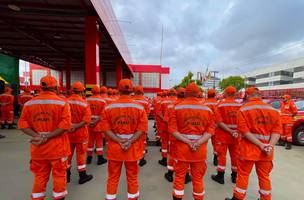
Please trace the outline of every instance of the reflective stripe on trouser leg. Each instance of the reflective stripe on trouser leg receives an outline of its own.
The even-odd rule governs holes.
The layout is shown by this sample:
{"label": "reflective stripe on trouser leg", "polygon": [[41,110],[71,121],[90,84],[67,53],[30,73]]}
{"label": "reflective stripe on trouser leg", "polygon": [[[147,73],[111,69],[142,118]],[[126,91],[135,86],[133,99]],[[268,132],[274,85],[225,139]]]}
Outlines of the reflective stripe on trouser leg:
{"label": "reflective stripe on trouser leg", "polygon": [[185,176],[187,172],[189,167],[189,163],[181,161],[177,161],[175,165],[175,174],[173,186],[173,196],[175,196],[177,198],[183,198],[184,194],[184,188]]}
{"label": "reflective stripe on trouser leg", "polygon": [[121,161],[117,161],[109,160],[108,163],[108,172],[107,187],[107,191],[106,200],[114,200],[116,199],[117,189],[118,186],[121,173],[122,166],[123,162]]}
{"label": "reflective stripe on trouser leg", "polygon": [[228,148],[231,160],[231,169],[234,173],[235,172],[237,171],[238,159],[238,144],[236,143],[234,144],[232,144],[228,145]]}
{"label": "reflective stripe on trouser leg", "polygon": [[190,165],[190,169],[192,177],[193,191],[193,198],[196,200],[203,200],[204,198],[205,191],[204,188],[204,183],[203,178],[206,172],[207,167],[205,161],[201,161],[203,162],[191,162]]}
{"label": "reflective stripe on trouser leg", "polygon": [[292,130],[293,124],[283,124],[283,133],[281,137],[281,138],[283,141],[292,142]]}
{"label": "reflective stripe on trouser leg", "polygon": [[95,132],[89,131],[89,138],[87,150],[87,154],[88,156],[92,156],[93,154],[95,142]]}
{"label": "reflective stripe on trouser leg", "polygon": [[271,200],[271,185],[270,174],[272,170],[273,166],[273,165],[272,161],[258,161],[254,164],[256,165],[256,170],[258,177],[259,181],[259,185],[260,189],[259,191],[261,198],[259,199],[264,200]]}
{"label": "reflective stripe on trouser leg", "polygon": [[168,153],[168,149],[169,145],[168,146],[169,141],[168,134],[167,132],[162,132],[161,137],[161,151],[162,157],[167,158]]}
{"label": "reflective stripe on trouser leg", "polygon": [[47,160],[31,160],[30,167],[31,172],[34,174],[34,181],[32,189],[31,199],[34,200],[40,200],[44,199],[47,183],[49,181],[49,177],[51,172],[51,167],[52,169],[50,162]]}
{"label": "reflective stripe on trouser leg", "polygon": [[138,177],[139,167],[136,161],[131,162],[125,161],[124,163],[126,170],[126,174],[128,189],[128,199],[131,200],[137,199],[139,196],[139,190]]}
{"label": "reflective stripe on trouser leg", "polygon": [[58,159],[53,161],[51,161],[52,167],[53,185],[53,195],[54,199],[61,199],[65,197],[68,193],[66,189],[66,178],[67,162],[67,158],[63,157],[65,158]]}
{"label": "reflective stripe on trouser leg", "polygon": [[254,163],[254,161],[240,160],[239,161],[238,170],[238,174],[235,188],[234,189],[234,196],[239,199],[241,200],[245,199],[248,186],[248,182],[250,174],[252,170]]}
{"label": "reflective stripe on trouser leg", "polygon": [[171,155],[169,155],[169,157],[167,165],[167,169],[171,171],[174,171],[174,168],[175,162]]}
{"label": "reflective stripe on trouser leg", "polygon": [[226,168],[226,157],[228,146],[229,145],[225,144],[221,143],[222,144],[218,144],[217,149],[218,162],[217,171],[224,172]]}
{"label": "reflective stripe on trouser leg", "polygon": [[83,143],[77,143],[76,146],[76,154],[77,168],[79,172],[84,171],[86,171],[86,157],[87,147],[87,143],[85,142]]}

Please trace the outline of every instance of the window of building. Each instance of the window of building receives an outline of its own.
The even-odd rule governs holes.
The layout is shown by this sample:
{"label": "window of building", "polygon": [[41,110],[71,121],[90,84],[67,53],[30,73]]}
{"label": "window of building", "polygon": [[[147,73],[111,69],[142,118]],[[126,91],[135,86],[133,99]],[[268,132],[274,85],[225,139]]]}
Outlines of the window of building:
{"label": "window of building", "polygon": [[160,74],[158,73],[142,73],[142,85],[143,87],[152,88],[159,88],[160,86],[160,82],[159,77],[160,79]]}
{"label": "window of building", "polygon": [[247,77],[246,79],[249,81],[255,81],[257,79],[254,77]]}
{"label": "window of building", "polygon": [[134,72],[134,77],[132,79],[134,85],[139,85],[140,84],[140,80],[139,76],[140,78],[140,73],[138,72]]}
{"label": "window of building", "polygon": [[46,76],[48,72],[46,71],[48,70],[40,69],[33,69],[32,72],[32,78],[31,76],[32,80],[32,85],[40,85],[40,81],[41,77],[42,77]]}
{"label": "window of building", "polygon": [[265,73],[267,74],[261,74],[256,76],[256,79],[260,79],[269,77],[269,73]]}
{"label": "window of building", "polygon": [[268,82],[264,83],[260,83],[256,84],[257,87],[261,87],[268,86]]}
{"label": "window of building", "polygon": [[300,72],[304,71],[304,66],[298,66],[300,67],[295,67],[294,70],[294,72]]}
{"label": "window of building", "polygon": [[295,78],[294,80],[293,78],[293,83],[304,83],[304,78]]}

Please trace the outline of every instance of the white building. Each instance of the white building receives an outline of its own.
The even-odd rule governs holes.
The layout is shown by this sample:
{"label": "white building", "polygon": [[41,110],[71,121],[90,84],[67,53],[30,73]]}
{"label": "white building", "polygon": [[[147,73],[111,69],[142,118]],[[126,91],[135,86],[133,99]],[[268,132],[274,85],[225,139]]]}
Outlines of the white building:
{"label": "white building", "polygon": [[272,65],[270,66],[262,67],[246,73],[244,75],[246,78],[246,85],[253,85],[257,86],[260,90],[274,90],[289,89],[304,88],[304,58],[298,59],[279,64]]}

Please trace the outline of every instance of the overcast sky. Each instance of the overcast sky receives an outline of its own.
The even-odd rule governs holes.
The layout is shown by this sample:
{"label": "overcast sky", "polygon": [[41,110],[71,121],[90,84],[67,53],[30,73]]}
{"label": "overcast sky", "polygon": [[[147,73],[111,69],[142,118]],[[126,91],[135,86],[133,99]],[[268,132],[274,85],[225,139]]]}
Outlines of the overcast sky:
{"label": "overcast sky", "polygon": [[295,58],[304,57],[304,27],[303,23],[304,15],[304,0],[181,0],[112,0],[112,4],[118,20],[126,20],[132,23],[120,22],[132,55],[133,62],[137,64],[160,64],[161,37],[162,25],[164,29],[163,55],[162,64],[171,68],[171,74],[172,84],[177,83],[190,70],[195,73],[199,71],[205,72],[207,64],[210,70],[218,70],[221,77],[243,73],[254,68],[281,62]]}

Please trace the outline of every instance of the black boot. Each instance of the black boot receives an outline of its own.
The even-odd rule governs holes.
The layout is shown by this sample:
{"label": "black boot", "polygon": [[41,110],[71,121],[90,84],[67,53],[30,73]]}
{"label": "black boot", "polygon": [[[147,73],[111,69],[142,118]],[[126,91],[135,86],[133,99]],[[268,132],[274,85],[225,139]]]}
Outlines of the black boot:
{"label": "black boot", "polygon": [[277,146],[285,146],[285,141],[284,141],[280,139],[276,145]]}
{"label": "black boot", "polygon": [[71,172],[69,168],[67,171],[67,183],[69,183],[71,178]]}
{"label": "black boot", "polygon": [[13,124],[9,124],[8,127],[8,129],[14,129],[14,128]]}
{"label": "black boot", "polygon": [[103,155],[98,155],[97,165],[101,165],[107,163],[107,159],[104,158]]}
{"label": "black boot", "polygon": [[65,200],[65,198],[60,198],[62,199],[58,199],[61,200]]}
{"label": "black boot", "polygon": [[237,172],[232,172],[231,175],[231,179],[232,183],[236,183],[237,176]]}
{"label": "black boot", "polygon": [[178,198],[173,196],[173,200],[182,200],[182,198]]}
{"label": "black boot", "polygon": [[3,124],[2,123],[1,129],[6,129],[6,126]]}
{"label": "black boot", "polygon": [[167,167],[167,158],[163,157],[162,160],[160,160],[158,161],[160,165]]}
{"label": "black boot", "polygon": [[287,150],[291,150],[292,148],[292,146],[291,142],[286,142],[285,149]]}
{"label": "black boot", "polygon": [[217,175],[211,175],[212,180],[214,180],[214,181],[219,183],[220,184],[224,184],[225,183],[224,180],[224,176],[225,172],[220,172],[218,171]]}
{"label": "black boot", "polygon": [[240,200],[238,199],[233,196],[232,198],[225,198],[225,200]]}
{"label": "black boot", "polygon": [[192,181],[191,177],[189,173],[186,173],[185,180],[185,184],[187,184],[191,182]]}
{"label": "black boot", "polygon": [[92,162],[92,156],[87,156],[86,164],[91,164]]}
{"label": "black boot", "polygon": [[139,162],[138,166],[139,165],[141,167],[147,164],[147,160],[146,162],[145,158],[142,158]]}
{"label": "black boot", "polygon": [[167,181],[169,182],[173,182],[173,173],[175,173],[171,170],[168,170],[167,174],[166,172],[164,176]]}
{"label": "black boot", "polygon": [[79,184],[83,184],[93,179],[93,176],[91,175],[89,175],[85,172],[87,171],[81,171],[83,172],[79,172]]}
{"label": "black boot", "polygon": [[5,136],[0,134],[0,139],[5,138]]}
{"label": "black boot", "polygon": [[218,164],[217,154],[214,154],[213,161],[213,165],[215,166],[219,165]]}
{"label": "black boot", "polygon": [[160,140],[157,140],[156,142],[156,146],[161,146],[161,144]]}

